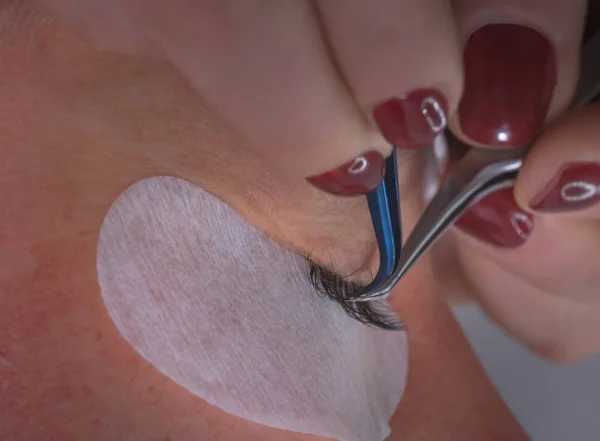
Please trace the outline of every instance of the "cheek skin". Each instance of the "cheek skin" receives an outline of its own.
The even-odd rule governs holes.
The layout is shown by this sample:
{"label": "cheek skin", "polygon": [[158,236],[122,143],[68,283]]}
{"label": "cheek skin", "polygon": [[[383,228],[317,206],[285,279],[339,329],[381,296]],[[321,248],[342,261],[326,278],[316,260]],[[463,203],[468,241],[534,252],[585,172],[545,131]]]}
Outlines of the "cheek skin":
{"label": "cheek skin", "polygon": [[413,268],[395,289],[389,299],[391,305],[403,319],[409,340],[409,374],[405,393],[391,422],[392,430],[398,440],[412,439],[458,441],[462,439],[516,440],[521,441],[529,440],[498,395],[482,368],[452,315],[436,281],[422,261]]}
{"label": "cheek skin", "polygon": [[[92,265],[82,264],[95,254],[95,247],[89,246],[77,254],[76,240],[57,247],[39,247],[32,256],[38,263],[39,273],[33,272],[34,282],[23,283],[11,298],[0,297],[3,312],[0,316],[2,359],[10,363],[10,370],[0,361],[2,376],[2,394],[0,398],[0,439],[60,439],[66,441],[86,439],[169,439],[179,441],[194,441],[201,434],[209,439],[276,440],[279,434],[231,417],[199,400],[164,377],[136,354],[122,338],[106,314],[97,289]],[[77,263],[64,259],[68,254],[78,258]],[[304,439],[292,435],[293,440]]]}

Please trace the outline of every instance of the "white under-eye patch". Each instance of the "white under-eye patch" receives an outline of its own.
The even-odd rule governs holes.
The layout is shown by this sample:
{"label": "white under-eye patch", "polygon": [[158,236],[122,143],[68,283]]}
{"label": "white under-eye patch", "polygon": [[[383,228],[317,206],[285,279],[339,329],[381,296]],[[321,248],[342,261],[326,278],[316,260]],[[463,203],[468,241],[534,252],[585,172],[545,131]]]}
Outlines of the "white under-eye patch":
{"label": "white under-eye patch", "polygon": [[384,440],[390,433],[388,422],[402,396],[407,370],[407,341],[404,333],[372,329],[348,317],[337,304],[318,295],[308,282],[306,260],[290,251],[282,248],[248,225],[224,203],[189,182],[169,177],[156,177],[137,182],[117,199],[104,220],[98,247],[98,276],[103,298],[116,326],[135,349],[161,372],[202,399],[230,413],[267,426],[348,441]]}

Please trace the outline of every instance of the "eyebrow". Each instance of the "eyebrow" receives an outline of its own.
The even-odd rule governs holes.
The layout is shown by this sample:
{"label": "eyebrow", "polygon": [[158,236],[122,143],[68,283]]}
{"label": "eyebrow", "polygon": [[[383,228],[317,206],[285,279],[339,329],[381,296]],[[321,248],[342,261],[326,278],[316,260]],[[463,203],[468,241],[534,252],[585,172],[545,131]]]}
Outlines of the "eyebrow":
{"label": "eyebrow", "polygon": [[309,279],[311,284],[319,294],[337,303],[344,311],[348,315],[352,318],[364,324],[369,326],[386,330],[403,330],[404,327],[402,323],[386,301],[361,302],[349,301],[347,296],[364,287],[360,284],[349,280],[345,277],[339,275],[330,269],[316,264],[308,258],[309,268]]}

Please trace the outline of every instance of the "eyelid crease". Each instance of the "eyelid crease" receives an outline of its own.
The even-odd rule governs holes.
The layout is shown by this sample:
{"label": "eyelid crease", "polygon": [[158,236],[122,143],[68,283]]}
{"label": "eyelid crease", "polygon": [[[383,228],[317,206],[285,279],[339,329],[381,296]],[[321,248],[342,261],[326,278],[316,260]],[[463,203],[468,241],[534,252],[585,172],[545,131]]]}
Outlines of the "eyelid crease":
{"label": "eyelid crease", "polygon": [[316,264],[307,258],[309,265],[309,272],[308,276],[311,284],[320,295],[338,303],[343,310],[352,318],[366,325],[386,330],[404,330],[404,325],[389,306],[386,301],[364,302],[352,302],[348,301],[349,295],[364,287],[361,284],[347,280],[330,269]]}

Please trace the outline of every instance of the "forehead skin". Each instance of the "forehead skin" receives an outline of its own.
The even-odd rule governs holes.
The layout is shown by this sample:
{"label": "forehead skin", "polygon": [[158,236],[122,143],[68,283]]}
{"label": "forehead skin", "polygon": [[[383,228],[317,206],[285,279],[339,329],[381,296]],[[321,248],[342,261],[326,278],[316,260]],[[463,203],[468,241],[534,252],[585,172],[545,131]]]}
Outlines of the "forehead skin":
{"label": "forehead skin", "polygon": [[[293,183],[263,167],[243,149],[243,143],[227,130],[169,65],[153,60],[95,50],[56,20],[37,21],[35,13],[25,10],[11,28],[0,28],[0,193],[3,199],[0,220],[0,440],[115,440],[190,441],[194,440],[305,441],[320,439],[254,425],[213,408],[162,376],[123,340],[108,316],[99,293],[95,264],[97,239],[101,223],[111,203],[125,187],[144,177],[166,174],[185,178],[222,198],[250,222],[283,245],[300,252],[317,248],[317,254],[332,254],[340,271],[361,265],[374,254],[373,240],[362,200],[333,200],[300,183]],[[392,303],[407,324],[410,344],[410,367],[407,391],[392,420],[392,440],[520,440],[526,438],[487,380],[426,269],[420,268],[398,287]]]}

